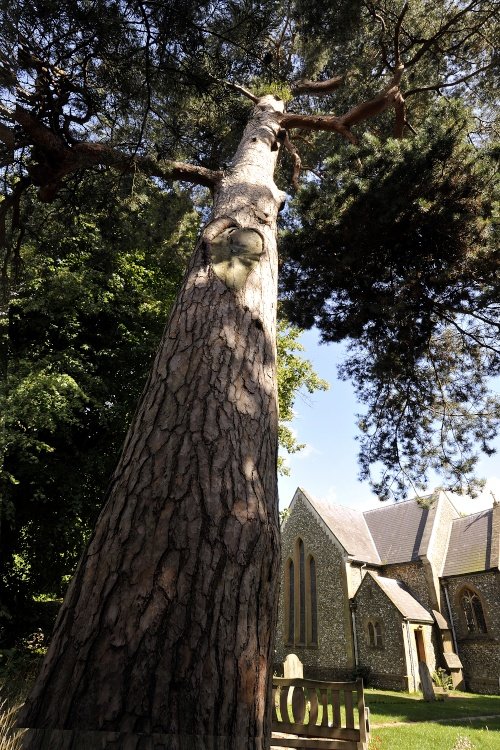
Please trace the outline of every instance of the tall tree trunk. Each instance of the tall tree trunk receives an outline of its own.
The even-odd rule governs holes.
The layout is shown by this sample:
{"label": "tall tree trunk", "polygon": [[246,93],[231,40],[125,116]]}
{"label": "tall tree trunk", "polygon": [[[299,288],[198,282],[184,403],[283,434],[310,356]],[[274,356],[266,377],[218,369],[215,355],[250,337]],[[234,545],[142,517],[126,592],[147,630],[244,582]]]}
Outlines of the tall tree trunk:
{"label": "tall tree trunk", "polygon": [[167,328],[112,482],[108,500],[62,607],[42,671],[18,724],[37,729],[26,733],[25,748],[199,748],[255,750],[268,747],[270,730],[269,697],[279,558],[276,469],[277,453],[277,409],[275,328],[277,277],[276,216],[282,196],[273,182],[280,101],[265,96],[259,100],[231,167],[215,190],[213,219],[196,249]]}

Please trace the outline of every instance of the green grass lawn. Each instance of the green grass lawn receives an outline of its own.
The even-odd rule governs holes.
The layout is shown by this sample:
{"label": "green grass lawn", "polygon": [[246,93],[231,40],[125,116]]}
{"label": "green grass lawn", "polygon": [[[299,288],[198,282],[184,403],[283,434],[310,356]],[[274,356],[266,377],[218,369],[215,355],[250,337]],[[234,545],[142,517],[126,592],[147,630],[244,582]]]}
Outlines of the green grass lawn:
{"label": "green grass lawn", "polygon": [[[420,693],[406,693],[365,689],[365,701],[370,710],[372,724],[400,722],[414,722],[445,719],[467,716],[468,717],[477,716],[496,715],[500,716],[500,696],[481,695],[452,691],[446,701],[425,702]],[[500,750],[500,737],[499,739],[498,750]]]}
{"label": "green grass lawn", "polygon": [[437,724],[429,723],[417,723],[409,725],[379,728],[373,728],[371,733],[370,750],[500,750],[500,719],[489,720],[485,721],[471,719],[470,721]]}
{"label": "green grass lawn", "polygon": [[[409,694],[368,689],[366,693],[366,703],[370,708],[371,722],[372,726],[370,750],[500,750],[500,696],[488,696],[457,692],[451,693],[447,701],[425,702],[420,694]],[[397,722],[414,722],[414,724],[380,727],[376,724],[389,724]],[[494,719],[479,719],[474,717],[493,715],[499,716]]]}

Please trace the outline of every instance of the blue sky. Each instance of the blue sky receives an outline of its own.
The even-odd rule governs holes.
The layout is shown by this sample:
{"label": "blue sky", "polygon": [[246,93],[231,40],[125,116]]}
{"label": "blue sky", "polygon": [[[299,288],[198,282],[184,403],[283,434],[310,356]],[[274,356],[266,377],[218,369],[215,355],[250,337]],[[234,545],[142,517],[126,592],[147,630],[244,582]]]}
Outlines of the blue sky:
{"label": "blue sky", "polygon": [[[359,410],[350,383],[340,382],[336,376],[336,368],[340,355],[340,347],[336,345],[320,345],[317,331],[306,331],[300,339],[305,349],[304,355],[312,362],[316,372],[330,383],[330,390],[303,397],[299,396],[295,404],[296,416],[292,424],[299,442],[307,444],[303,452],[287,457],[291,475],[279,478],[280,509],[287,508],[297,487],[301,486],[316,498],[357,508],[361,510],[376,507],[379,502],[372,493],[367,483],[361,483],[358,479],[356,428],[356,414]],[[478,471],[479,476],[488,479],[486,490],[478,500],[466,500],[460,509],[469,514],[492,505],[491,489],[500,501],[500,440],[497,441],[499,453],[481,460]],[[438,477],[428,490],[440,484]]]}

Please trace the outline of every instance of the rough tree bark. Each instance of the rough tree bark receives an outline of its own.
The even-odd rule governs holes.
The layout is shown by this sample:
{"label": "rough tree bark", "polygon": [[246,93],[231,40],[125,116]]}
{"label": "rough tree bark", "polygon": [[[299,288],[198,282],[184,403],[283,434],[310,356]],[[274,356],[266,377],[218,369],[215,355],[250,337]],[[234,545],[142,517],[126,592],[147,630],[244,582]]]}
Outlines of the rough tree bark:
{"label": "rough tree bark", "polygon": [[25,735],[24,748],[212,748],[216,750],[260,750],[270,745],[269,695],[279,558],[276,470],[277,452],[277,418],[275,327],[277,279],[276,218],[283,197],[273,182],[282,101],[268,95],[258,100],[231,167],[214,187],[214,216],[197,246],[167,328],[111,484],[107,502],[60,613],[42,672],[19,720],[19,725],[33,728]]}

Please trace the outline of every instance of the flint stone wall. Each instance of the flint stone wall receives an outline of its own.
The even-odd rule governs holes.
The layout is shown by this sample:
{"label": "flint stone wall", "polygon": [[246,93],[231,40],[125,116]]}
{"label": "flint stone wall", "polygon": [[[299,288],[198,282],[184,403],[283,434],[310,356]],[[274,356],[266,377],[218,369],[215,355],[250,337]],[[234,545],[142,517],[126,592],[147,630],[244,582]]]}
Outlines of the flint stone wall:
{"label": "flint stone wall", "polygon": [[[405,689],[407,685],[403,635],[403,619],[397,609],[368,575],[357,594],[355,618],[358,649],[358,659],[360,666],[369,666],[371,670],[369,678],[369,684],[378,687],[389,689]],[[368,625],[369,620],[380,622],[382,629],[382,647],[369,646]]]}
{"label": "flint stone wall", "polygon": [[[279,674],[284,660],[289,653],[296,653],[304,665],[304,677],[314,679],[347,679],[352,673],[353,668],[351,632],[348,628],[350,613],[346,594],[345,577],[342,572],[344,564],[342,552],[329,536],[320,523],[305,506],[301,499],[297,498],[292,512],[282,528],[282,550],[281,585],[279,601],[278,628],[275,649],[275,669]],[[316,563],[317,591],[318,646],[308,646],[287,643],[285,630],[284,595],[284,573],[287,560],[294,555],[295,540],[300,537],[303,541],[306,560],[309,555],[313,555]]]}
{"label": "flint stone wall", "polygon": [[[463,664],[466,688],[474,692],[500,694],[499,680],[500,672],[500,571],[488,571],[486,572],[448,578],[449,596],[458,643],[459,656]],[[487,634],[468,634],[464,616],[460,604],[460,593],[464,587],[469,587],[478,593],[482,603],[487,629]]]}

